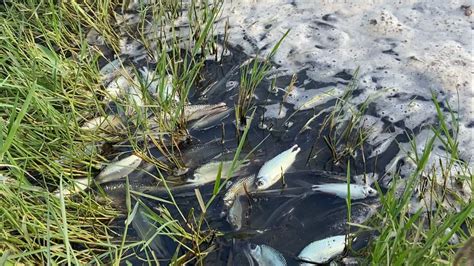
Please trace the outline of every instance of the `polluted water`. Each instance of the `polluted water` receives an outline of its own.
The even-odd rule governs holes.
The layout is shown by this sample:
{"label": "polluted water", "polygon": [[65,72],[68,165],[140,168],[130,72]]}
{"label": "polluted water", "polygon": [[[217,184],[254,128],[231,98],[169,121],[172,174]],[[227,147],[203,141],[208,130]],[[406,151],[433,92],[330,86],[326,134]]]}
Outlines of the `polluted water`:
{"label": "polluted water", "polygon": [[[473,158],[473,97],[470,53],[472,46],[470,35],[472,21],[453,4],[437,1],[437,6],[413,0],[392,5],[387,1],[368,2],[358,1],[224,1],[219,19],[215,21],[217,42],[224,51],[218,57],[206,59],[198,84],[191,85],[182,116],[189,122],[182,137],[169,136],[164,132],[153,132],[150,140],[145,137],[133,144],[146,148],[144,154],[133,151],[131,143],[115,143],[106,139],[100,145],[112,146],[111,161],[98,173],[90,187],[100,189],[115,202],[124,202],[130,196],[133,218],[117,222],[116,226],[130,224],[128,235],[146,243],[146,247],[165,264],[189,251],[180,244],[191,245],[191,239],[177,239],[171,227],[191,234],[196,228],[192,217],[204,217],[199,229],[208,233],[201,243],[200,251],[208,253],[202,262],[206,265],[301,265],[349,261],[346,251],[349,240],[356,249],[365,243],[364,236],[353,238],[354,229],[347,225],[347,200],[354,201],[352,221],[363,223],[378,210],[378,195],[390,185],[390,173],[396,172],[405,177],[415,170],[406,155],[411,143],[405,132],[412,132],[419,143],[426,143],[432,126],[436,126],[437,111],[431,100],[446,101],[440,110],[447,115],[452,105],[459,114],[459,160],[470,162]],[[84,122],[83,130],[107,135],[114,131],[133,130],[137,136],[145,132],[145,125],[137,124],[133,117],[142,116],[154,128],[161,126],[163,114],[150,112],[144,99],[149,96],[156,101],[176,106],[180,96],[175,93],[178,82],[166,73],[158,73],[159,58],[146,52],[141,43],[135,43],[101,66],[101,81],[109,95],[104,97],[107,114]],[[263,79],[249,96],[252,105],[242,115],[241,94],[245,77],[252,76],[253,66],[281,40],[281,44],[273,55]],[[436,166],[443,148],[436,142],[431,161]],[[129,19],[117,26],[134,26],[139,20]],[[144,249],[135,251],[136,261],[146,256]],[[460,186],[460,194],[470,195],[470,186]],[[369,168],[377,178],[361,178]],[[342,135],[351,125],[354,131],[344,139]],[[357,133],[365,135],[363,144],[357,141]],[[144,96],[140,84],[147,86],[149,94]],[[165,114],[164,120],[171,120],[170,114]]]}

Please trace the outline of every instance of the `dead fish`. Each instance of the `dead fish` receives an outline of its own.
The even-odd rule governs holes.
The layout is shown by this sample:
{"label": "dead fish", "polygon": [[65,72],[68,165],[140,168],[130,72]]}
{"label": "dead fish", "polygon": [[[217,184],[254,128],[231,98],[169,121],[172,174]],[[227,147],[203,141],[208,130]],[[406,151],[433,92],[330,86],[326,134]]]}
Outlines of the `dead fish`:
{"label": "dead fish", "polygon": [[103,36],[101,36],[101,34],[94,29],[93,28],[87,33],[86,38],[86,40],[89,45],[96,45],[100,46],[105,44],[105,40]]}
{"label": "dead fish", "polygon": [[233,108],[231,108],[227,110],[219,113],[214,113],[206,115],[195,122],[191,125],[191,129],[198,130],[206,130],[210,128],[215,127],[219,122],[228,117],[233,110]]}
{"label": "dead fish", "polygon": [[227,220],[232,227],[236,230],[240,230],[242,227],[243,218],[244,214],[244,208],[243,204],[246,202],[242,202],[241,197],[236,197],[235,201],[234,202],[230,208],[227,215]]}
{"label": "dead fish", "polygon": [[120,75],[113,80],[107,85],[105,90],[108,98],[115,99],[120,96],[125,94],[128,90],[129,87],[133,86],[133,82],[131,81],[129,77],[126,77],[122,75]]}
{"label": "dead fish", "polygon": [[[345,199],[348,195],[348,187],[346,183],[326,183],[328,184],[313,185],[311,190],[335,195],[336,196]],[[350,195],[351,199],[355,200],[360,199],[364,199],[368,197],[373,197],[378,194],[376,190],[367,185],[350,184]]]}
{"label": "dead fish", "polygon": [[224,204],[224,206],[228,208],[231,207],[237,196],[242,195],[243,195],[247,192],[252,192],[256,190],[256,188],[254,184],[255,182],[255,175],[251,175],[240,179],[231,185],[227,191],[226,192],[223,198]]}
{"label": "dead fish", "polygon": [[98,184],[100,184],[119,179],[128,175],[134,171],[142,162],[143,160],[139,157],[133,154],[118,161],[112,163],[106,166],[99,174],[95,179]]}
{"label": "dead fish", "polygon": [[140,69],[140,74],[142,81],[145,85],[148,91],[153,97],[162,101],[166,101],[173,100],[177,102],[179,101],[178,95],[173,95],[173,76],[168,74],[168,75],[162,77],[153,71],[150,71],[147,67],[143,67],[145,68]]}
{"label": "dead fish", "polygon": [[299,265],[306,265],[304,266],[314,265],[314,263],[320,263],[318,264],[327,263],[331,259],[340,254],[344,251],[346,244],[346,235],[339,235],[312,242],[308,245],[299,253],[298,258],[299,259],[306,262]]}
{"label": "dead fish", "polygon": [[207,115],[220,113],[225,111],[227,110],[227,106],[225,103],[221,102],[222,103],[215,104],[193,105],[191,105],[185,106],[184,111],[184,117],[185,115],[187,121],[191,121],[199,119]]}
{"label": "dead fish", "polygon": [[146,54],[146,50],[142,43],[136,40],[132,40],[131,42],[128,42],[129,38],[123,38],[119,41],[119,45],[121,52],[120,54],[125,55],[123,54],[133,57],[141,55]]}
{"label": "dead fish", "polygon": [[[110,83],[116,76],[118,76],[121,70],[125,70],[122,68],[123,60],[124,59],[120,58],[120,57],[110,62],[101,68],[99,72],[101,77],[102,84],[106,85]],[[129,68],[125,68],[126,71]]]}
{"label": "dead fish", "polygon": [[92,131],[99,130],[108,131],[114,129],[121,128],[119,127],[123,126],[122,122],[118,116],[113,115],[109,115],[107,116],[103,116],[97,117],[85,122],[81,127],[80,129],[86,131]]}
{"label": "dead fish", "polygon": [[73,179],[73,184],[69,185],[71,186],[63,187],[62,191],[56,191],[54,194],[55,196],[59,198],[62,192],[63,196],[68,196],[83,191],[87,188],[89,187],[89,180],[86,176],[86,178]]}
{"label": "dead fish", "polygon": [[[231,168],[233,161],[225,161],[223,162],[214,161],[206,164],[202,166],[195,170],[193,177],[187,180],[188,183],[193,183],[197,185],[200,185],[214,181],[215,181],[219,168],[222,162],[221,177],[224,179],[231,177],[226,175]],[[233,170],[236,172],[242,167],[249,163],[245,161]]]}
{"label": "dead fish", "polygon": [[258,190],[263,190],[268,188],[277,182],[294,162],[298,153],[301,149],[296,144],[289,149],[281,153],[264,164],[259,171],[256,180],[256,185]]}
{"label": "dead fish", "polygon": [[263,244],[259,245],[253,244],[249,244],[248,249],[249,247],[249,252],[250,254],[257,263],[257,265],[262,266],[283,266],[287,265],[286,261],[284,257],[280,252],[273,248],[269,246]]}

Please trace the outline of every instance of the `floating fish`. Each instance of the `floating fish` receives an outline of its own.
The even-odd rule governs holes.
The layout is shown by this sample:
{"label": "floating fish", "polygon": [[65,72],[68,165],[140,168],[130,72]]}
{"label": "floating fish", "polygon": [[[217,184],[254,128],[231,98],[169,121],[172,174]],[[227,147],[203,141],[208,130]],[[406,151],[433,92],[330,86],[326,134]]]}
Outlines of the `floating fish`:
{"label": "floating fish", "polygon": [[120,96],[126,93],[127,92],[129,87],[133,85],[132,81],[127,77],[120,75],[110,82],[107,86],[105,90],[107,94],[107,98],[115,99]]}
{"label": "floating fish", "polygon": [[116,129],[123,125],[119,117],[114,115],[109,115],[107,116],[103,116],[97,117],[85,122],[81,127],[80,129],[86,131],[92,131],[99,130],[108,131],[114,129]]}
{"label": "floating fish", "polygon": [[339,235],[335,236],[312,242],[303,249],[298,256],[297,258],[306,262],[299,265],[306,265],[304,266],[314,265],[314,263],[320,263],[318,264],[327,263],[331,259],[336,256],[340,254],[344,251],[346,244],[346,235]]}
{"label": "floating fish", "polygon": [[265,245],[261,245],[249,244],[250,254],[257,263],[258,266],[283,266],[287,265],[286,261],[284,257],[280,252],[269,246]]}
{"label": "floating fish", "polygon": [[[140,74],[142,81],[149,92],[153,97],[162,101],[167,101],[171,99],[173,92],[173,76],[168,74],[168,75],[161,77],[156,73],[154,71],[150,71],[147,67],[143,67],[145,68],[140,69]],[[179,101],[178,95],[175,95],[173,100],[177,102]]]}
{"label": "floating fish", "polygon": [[233,108],[231,108],[227,110],[219,113],[214,113],[206,115],[193,123],[191,126],[191,129],[200,130],[206,130],[213,127],[217,126],[219,122],[228,117],[233,110]]}
{"label": "floating fish", "polygon": [[105,167],[99,174],[95,179],[98,184],[100,184],[119,179],[128,175],[134,171],[142,162],[141,158],[133,154],[123,159],[115,162],[114,162]]}
{"label": "floating fish", "polygon": [[[214,161],[206,164],[196,169],[194,173],[193,178],[188,179],[187,182],[192,183],[199,185],[215,181],[217,175],[221,164],[222,163],[221,177],[224,179],[231,176],[227,176],[228,171],[231,169],[233,161],[226,161],[222,162]],[[247,160],[234,169],[234,172],[238,171],[242,167],[246,164],[248,164]]]}
{"label": "floating fish", "polygon": [[196,120],[208,115],[213,114],[217,114],[223,112],[227,110],[227,106],[225,103],[221,102],[222,103],[214,104],[192,105],[185,106],[184,111],[184,115],[187,121],[191,121]]}
{"label": "floating fish", "polygon": [[[147,245],[156,252],[156,256],[161,259],[168,259],[172,257],[177,245],[175,241],[167,234],[167,230],[159,226],[161,225],[152,218],[159,214],[154,213],[150,210],[143,206],[135,205],[134,210],[135,216],[132,215],[127,218],[133,217],[131,224],[137,233],[140,238],[148,243]],[[164,262],[165,266],[169,263]]]}
{"label": "floating fish", "polygon": [[[295,105],[295,109],[300,110],[307,110],[319,105],[323,104],[331,100],[341,96],[344,94],[344,90],[341,88],[336,88],[328,87],[326,88],[321,88],[316,90],[310,89],[312,90],[306,90],[303,88],[296,88],[290,93],[286,100],[287,102]],[[303,102],[303,100],[309,98],[309,100]]]}
{"label": "floating fish", "polygon": [[[347,185],[346,183],[326,183],[328,184],[313,185],[311,190],[335,195],[341,198],[346,198],[348,194]],[[355,200],[360,199],[364,199],[368,197],[372,197],[378,194],[376,190],[367,185],[350,184],[350,193],[351,199]]]}
{"label": "floating fish", "polygon": [[241,197],[237,197],[232,205],[229,210],[227,216],[227,220],[232,227],[236,230],[240,230],[242,228],[242,224],[244,215],[244,206],[242,206],[246,203],[242,201]]}
{"label": "floating fish", "polygon": [[256,190],[256,187],[254,186],[255,182],[255,175],[251,175],[240,179],[231,185],[227,191],[226,192],[223,198],[224,204],[224,206],[228,208],[232,206],[237,196],[245,194],[246,190],[248,192],[252,192]]}
{"label": "floating fish", "polygon": [[54,194],[55,196],[59,198],[61,193],[64,195],[62,196],[67,196],[83,191],[87,188],[89,187],[89,179],[87,178],[78,178],[80,179],[75,179],[74,178],[73,183],[71,186],[63,187],[63,190],[61,191],[56,191]]}
{"label": "floating fish", "polygon": [[258,173],[256,181],[256,185],[258,190],[263,190],[268,188],[277,182],[294,162],[298,153],[301,150],[296,143],[294,146],[278,155],[265,163],[261,168]]}
{"label": "floating fish", "polygon": [[[103,85],[109,84],[115,77],[119,75],[120,71],[123,70],[122,66],[123,60],[122,58],[118,58],[110,62],[100,69],[101,80]],[[124,69],[127,70],[127,69],[128,68]],[[130,71],[125,71],[128,72]]]}

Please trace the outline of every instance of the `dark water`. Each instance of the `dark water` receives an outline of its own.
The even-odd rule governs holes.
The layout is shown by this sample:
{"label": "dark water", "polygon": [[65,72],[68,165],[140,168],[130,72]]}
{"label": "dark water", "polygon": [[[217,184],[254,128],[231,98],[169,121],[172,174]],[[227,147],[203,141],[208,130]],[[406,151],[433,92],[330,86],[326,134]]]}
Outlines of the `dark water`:
{"label": "dark water", "polygon": [[[250,164],[242,169],[236,179],[251,174],[256,174],[263,163],[295,144],[299,145],[302,149],[292,167],[284,176],[285,184],[278,182],[266,191],[237,198],[242,207],[242,227],[236,231],[221,214],[223,210],[222,198],[225,188],[215,199],[207,211],[203,229],[223,233],[222,237],[217,237],[204,244],[201,250],[211,246],[216,248],[205,258],[204,265],[246,265],[250,263],[242,252],[247,243],[265,244],[274,248],[282,253],[290,265],[297,265],[295,258],[304,247],[313,241],[336,235],[347,234],[351,229],[346,226],[347,216],[346,200],[309,190],[310,185],[331,182],[343,182],[347,171],[346,163],[334,164],[330,150],[322,137],[328,134],[327,130],[321,130],[321,124],[328,113],[324,113],[312,122],[310,130],[300,131],[307,121],[322,110],[334,105],[337,100],[330,100],[311,109],[297,112],[292,104],[282,103],[283,107],[287,109],[285,118],[267,118],[264,106],[281,103],[284,91],[271,92],[272,80],[264,79],[255,92],[255,113],[241,156],[249,155]],[[190,130],[191,140],[183,142],[180,147],[180,157],[189,171],[180,177],[170,177],[168,184],[183,215],[187,217],[192,212],[197,218],[201,211],[193,187],[182,185],[185,178],[192,176],[196,168],[211,161],[231,160],[237,148],[241,132],[235,127],[235,116],[233,110],[230,115],[204,130]],[[232,56],[224,57],[222,63],[207,61],[201,74],[204,78],[190,94],[191,104],[210,104],[225,102],[229,108],[236,106],[241,72],[239,67],[247,58],[237,49],[232,49]],[[135,195],[132,201],[132,207],[138,200],[140,205],[128,233],[131,239],[150,238],[160,225],[148,216],[153,213],[160,215],[160,206],[166,207],[172,215],[184,228],[188,228],[174,205]],[[170,200],[170,197],[157,177],[160,173],[167,177],[174,174],[159,171],[152,165],[148,165],[147,174],[139,169],[129,176],[131,188],[161,199]],[[363,162],[361,150],[357,150],[352,158],[345,158],[351,162],[351,176],[371,171],[382,175],[386,164],[399,151],[392,146],[387,153],[377,158],[377,165],[374,157]],[[176,250],[177,245],[169,237],[160,235],[150,242],[149,247],[155,251],[157,256],[166,260],[176,254],[184,254],[184,249]],[[374,199],[353,201],[352,221],[362,221],[373,209]],[[118,206],[124,206],[125,192],[125,183],[120,181],[103,185],[103,189],[113,198]],[[210,183],[198,188],[205,202],[211,198],[214,184]],[[335,85],[315,81],[305,84],[294,85],[313,90]],[[280,77],[273,81],[276,86],[285,87],[290,83],[292,76]],[[167,162],[166,158],[155,148],[150,148],[150,154],[161,161]],[[348,85],[353,77],[347,72],[339,85]],[[145,257],[143,252],[135,250],[138,254],[132,261],[139,263],[139,257]],[[367,158],[372,147],[364,145],[364,150]],[[201,93],[209,84],[213,84],[206,94]],[[299,80],[305,80],[303,72],[298,74]],[[123,220],[118,220],[116,226],[123,227]],[[354,243],[363,246],[362,238]],[[266,125],[266,129],[262,129],[262,123]],[[255,153],[249,153],[256,148]]]}

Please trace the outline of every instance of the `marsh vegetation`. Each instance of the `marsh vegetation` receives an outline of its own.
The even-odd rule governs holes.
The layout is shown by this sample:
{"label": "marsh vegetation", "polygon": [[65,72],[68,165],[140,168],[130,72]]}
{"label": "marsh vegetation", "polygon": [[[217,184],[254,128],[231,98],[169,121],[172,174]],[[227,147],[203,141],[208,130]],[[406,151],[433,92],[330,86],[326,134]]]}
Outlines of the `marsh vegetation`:
{"label": "marsh vegetation", "polygon": [[[403,163],[413,168],[409,176],[400,175],[398,161],[386,172],[391,161],[373,154],[374,147],[367,141],[373,129],[366,115],[380,95],[371,95],[358,104],[359,69],[353,70],[341,84],[317,85],[318,93],[298,98],[304,92],[303,72],[280,75],[274,56],[292,30],[283,32],[267,54],[249,55],[229,43],[228,22],[222,16],[223,1],[83,1],[61,2],[32,0],[28,1],[6,1],[0,5],[0,192],[0,264],[155,264],[241,264],[257,261],[252,244],[264,245],[263,249],[280,251],[288,264],[299,264],[298,253],[311,242],[327,236],[321,226],[332,223],[329,233],[346,236],[343,253],[331,258],[340,263],[350,260],[363,265],[435,264],[468,263],[472,256],[473,205],[471,201],[473,175],[469,163],[460,158],[456,109],[433,94],[431,102],[437,112],[436,126],[427,126],[427,142],[406,130],[405,135],[410,145]],[[342,199],[313,191],[311,185],[323,182],[348,184]],[[270,187],[264,189],[255,182],[269,172],[261,166],[278,166]],[[351,198],[351,184],[370,186],[378,193]],[[294,154],[282,171],[282,163],[264,164],[291,147]],[[235,195],[227,196],[238,180],[251,180]],[[438,161],[431,159],[435,144],[445,152]],[[228,207],[222,199],[226,197],[233,198]]]}

